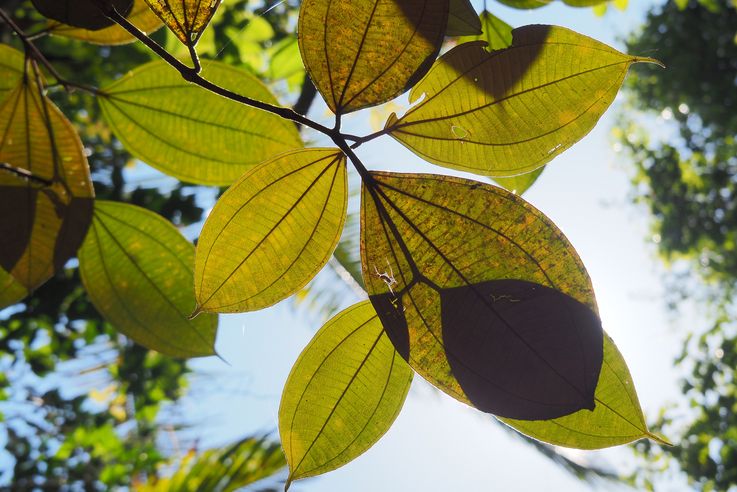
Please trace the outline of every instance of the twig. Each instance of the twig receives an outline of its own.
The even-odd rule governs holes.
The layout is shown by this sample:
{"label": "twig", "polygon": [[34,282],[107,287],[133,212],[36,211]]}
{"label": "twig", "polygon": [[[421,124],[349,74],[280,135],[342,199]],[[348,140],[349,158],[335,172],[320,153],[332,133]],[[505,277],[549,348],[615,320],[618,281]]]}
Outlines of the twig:
{"label": "twig", "polygon": [[29,181],[37,183],[47,187],[53,185],[53,181],[36,175],[25,169],[15,167],[5,162],[0,162],[0,171],[8,172]]}

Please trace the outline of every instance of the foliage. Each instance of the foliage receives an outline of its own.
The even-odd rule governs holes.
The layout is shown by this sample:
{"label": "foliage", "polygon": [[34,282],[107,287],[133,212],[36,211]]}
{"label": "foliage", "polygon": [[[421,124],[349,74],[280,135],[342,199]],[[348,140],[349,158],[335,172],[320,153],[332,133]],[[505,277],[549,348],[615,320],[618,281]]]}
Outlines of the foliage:
{"label": "foliage", "polygon": [[734,466],[737,456],[737,390],[735,372],[737,353],[734,294],[737,283],[737,142],[737,94],[734,89],[737,75],[737,11],[733,1],[672,2],[650,12],[644,27],[627,42],[632,51],[657,46],[657,56],[671,69],[667,76],[646,67],[629,81],[628,88],[632,103],[639,109],[660,113],[659,120],[648,119],[646,125],[630,119],[624,121],[621,143],[629,152],[635,165],[635,199],[650,210],[658,251],[680,274],[671,280],[685,299],[695,294],[694,278],[703,280],[705,287],[700,288],[713,308],[712,327],[695,331],[686,342],[679,362],[692,373],[681,383],[691,409],[684,413],[679,407],[667,410],[660,424],[683,436],[673,448],[656,448],[658,460],[671,455],[699,489],[726,490],[737,486],[737,471]]}
{"label": "foliage", "polygon": [[[369,301],[347,309],[325,325],[297,362],[283,395],[280,424],[291,480],[334,469],[361,454],[389,428],[403,404],[413,368],[448,394],[543,441],[589,450],[649,437],[664,442],[647,430],[627,368],[611,339],[603,332],[590,280],[573,247],[549,219],[513,193],[474,180],[369,171],[356,152],[363,143],[388,134],[431,163],[507,179],[519,190],[534,181],[517,176],[534,172],[586,135],[612,102],[631,64],[656,60],[625,54],[560,26],[524,26],[486,47],[479,41],[461,43],[438,59],[449,24],[452,33],[491,39],[482,29],[504,28],[487,14],[469,21],[469,2],[440,0],[352,2],[306,1],[301,5],[295,39],[288,14],[274,17],[282,35],[256,20],[244,52],[247,67],[233,67],[240,52],[224,56],[225,63],[199,59],[209,45],[207,27],[217,9],[237,18],[235,8],[193,0],[174,5],[145,0],[175,36],[165,47],[131,23],[148,21],[133,1],[91,0],[77,3],[74,20],[44,11],[57,22],[73,22],[76,28],[100,33],[112,21],[159,58],[145,65],[148,53],[135,46],[132,66],[97,71],[81,84],[72,70],[58,73],[49,53],[64,53],[64,46],[35,42],[3,12],[4,20],[20,38],[24,55],[4,47],[0,111],[3,198],[19,212],[0,216],[0,229],[17,238],[0,252],[6,306],[40,287],[52,273],[60,274],[81,241],[79,268],[88,296],[107,321],[136,342],[161,352],[147,357],[207,355],[213,353],[216,313],[256,310],[281,301],[308,284],[338,247],[347,212],[347,163],[351,164],[361,179],[361,269]],[[103,183],[92,207],[89,186],[97,166],[89,166],[79,137],[49,97],[55,87],[81,91],[88,100],[68,112],[99,133],[92,138],[102,150],[121,148],[171,176],[199,185],[229,185],[205,223],[194,256],[188,239],[155,213],[100,199],[120,197],[119,174],[112,174],[113,197]],[[283,105],[256,79],[263,40],[270,40],[273,55],[300,55],[307,73],[336,118],[329,128]],[[345,114],[384,103],[409,89],[414,106],[402,116],[391,114],[383,130],[362,137],[344,133],[340,120]],[[117,481],[130,484],[131,471],[109,462],[120,449],[115,424],[98,422],[91,434],[76,430],[72,439],[114,470]],[[317,131],[336,147],[302,149],[294,124]],[[185,461],[173,481],[190,482],[200,464]],[[306,78],[296,109],[307,107],[315,90]],[[270,69],[262,76],[282,76],[289,85],[295,72]],[[52,22],[46,29],[64,36],[75,30]],[[202,463],[224,458],[232,450],[202,455]],[[158,459],[139,473],[156,477]],[[565,1],[573,6],[594,5],[602,0]],[[111,43],[121,43],[121,31],[108,31]],[[314,391],[313,380],[328,388]]]}

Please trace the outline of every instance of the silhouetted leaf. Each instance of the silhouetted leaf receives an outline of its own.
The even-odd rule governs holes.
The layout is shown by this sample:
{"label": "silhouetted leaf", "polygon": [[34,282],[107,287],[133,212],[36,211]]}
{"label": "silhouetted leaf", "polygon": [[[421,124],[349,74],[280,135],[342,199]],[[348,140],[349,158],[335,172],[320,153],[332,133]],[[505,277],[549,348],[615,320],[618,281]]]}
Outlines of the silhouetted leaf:
{"label": "silhouetted leaf", "polygon": [[107,7],[112,6],[122,15],[126,16],[131,11],[133,0],[31,0],[38,11],[46,17],[72,26],[89,30],[98,30],[111,26],[114,22],[108,18],[97,4],[99,1]]}
{"label": "silhouetted leaf", "polygon": [[401,358],[386,335],[374,309],[369,301],[363,301],[343,311],[324,325],[299,357],[292,370],[285,386],[279,411],[279,430],[290,471],[287,488],[291,481],[331,471],[349,462],[370,448],[389,428],[403,406],[413,375],[412,371]]}
{"label": "silhouetted leaf", "polygon": [[449,5],[449,12],[447,28],[445,36],[467,36],[482,34],[482,28],[480,20],[473,6],[469,0],[450,0]]}
{"label": "silhouetted leaf", "polygon": [[204,31],[222,0],[146,0],[150,7],[161,19],[164,23],[177,37],[183,43],[187,45],[195,45]]}
{"label": "silhouetted leaf", "polygon": [[[249,169],[273,155],[302,146],[300,137],[293,123],[263,111],[223,98],[182,79],[179,73],[162,61],[156,61],[140,67],[103,89],[103,94],[98,98],[105,118],[118,138],[132,154],[163,172],[188,182],[217,185],[229,185]],[[204,76],[212,82],[241,94],[268,103],[277,104],[268,90],[258,79],[246,72],[215,61],[208,61],[204,68]]]}
{"label": "silhouetted leaf", "polygon": [[486,412],[522,419],[548,419],[593,406],[593,395],[601,364],[603,336],[598,318],[593,311],[593,297],[589,279],[573,248],[558,229],[536,209],[505,190],[473,181],[442,176],[372,173],[375,182],[364,184],[362,199],[362,248],[364,277],[370,297],[394,345],[416,371],[447,393]]}
{"label": "silhouetted leaf", "polygon": [[79,252],[80,271],[83,283],[92,302],[102,315],[121,332],[143,346],[174,357],[192,357],[213,355],[218,316],[208,314],[189,321],[188,316],[195,307],[193,280],[194,246],[167,220],[148,210],[128,204],[98,200],[95,204],[94,219],[89,232]]}
{"label": "silhouetted leaf", "polygon": [[465,36],[459,39],[459,44],[474,41],[485,41],[487,44],[486,48],[490,51],[501,50],[509,47],[512,43],[512,34],[513,28],[509,25],[489,12],[485,11],[480,14],[480,21],[482,30],[481,34],[473,36]]}
{"label": "silhouetted leaf", "polygon": [[83,240],[91,219],[93,193],[88,164],[79,137],[71,124],[42,92],[38,84],[40,76],[29,63],[24,76],[16,77],[16,87],[5,92],[5,97],[0,104],[0,210],[5,211],[0,216],[0,267],[11,274],[22,287],[30,291],[41,285],[73,255]]}
{"label": "silhouetted leaf", "polygon": [[651,59],[625,55],[597,41],[561,27],[534,25],[515,29],[513,44],[508,49],[488,53],[481,43],[466,43],[455,48],[439,59],[428,74],[410,92],[410,102],[420,101],[399,119],[393,114],[387,122],[385,130],[414,152],[435,164],[489,176],[511,176],[531,171],[545,164],[587,134],[612,102],[630,65],[636,62],[655,62]]}
{"label": "silhouetted leaf", "polygon": [[17,87],[19,80],[23,75],[23,70],[25,57],[23,53],[7,45],[0,44],[0,103],[6,97],[11,90]]}
{"label": "silhouetted leaf", "polygon": [[198,243],[195,270],[195,289],[199,310],[214,312],[238,312],[262,309],[291,295],[307,284],[328,261],[338,242],[345,219],[347,203],[347,175],[345,157],[336,149],[305,149],[283,154],[259,165],[232,185],[218,201],[205,223]]}
{"label": "silhouetted leaf", "polygon": [[[114,25],[98,30],[90,30],[67,25],[52,21],[48,28],[52,34],[97,44],[106,45],[118,45],[132,42],[137,39],[127,31],[118,25]],[[160,19],[149,7],[145,0],[133,0],[131,11],[127,18],[131,23],[135,25],[138,29],[147,34],[155,31],[163,25]]]}
{"label": "silhouetted leaf", "polygon": [[492,179],[498,184],[508,190],[518,195],[523,195],[536,181],[542,173],[544,166],[529,173],[519,175],[510,177],[499,177]]}
{"label": "silhouetted leaf", "polygon": [[390,100],[410,88],[427,72],[439,51],[446,28],[448,12],[448,0],[375,0],[359,2],[320,0],[305,0],[301,6],[298,33],[300,50],[307,71],[330,108],[335,114],[343,114]]}

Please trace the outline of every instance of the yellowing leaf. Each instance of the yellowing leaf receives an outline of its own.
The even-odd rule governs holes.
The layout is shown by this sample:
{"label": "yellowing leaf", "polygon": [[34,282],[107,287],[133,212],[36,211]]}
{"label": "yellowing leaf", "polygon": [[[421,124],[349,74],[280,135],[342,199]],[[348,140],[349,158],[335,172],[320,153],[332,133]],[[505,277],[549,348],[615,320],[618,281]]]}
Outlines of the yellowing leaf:
{"label": "yellowing leaf", "polygon": [[478,35],[482,33],[482,29],[480,20],[473,6],[469,0],[450,0],[449,5],[449,12],[448,23],[445,36],[465,36]]}
{"label": "yellowing leaf", "polygon": [[[98,99],[105,118],[115,134],[133,155],[161,171],[187,182],[216,185],[229,185],[249,169],[271,156],[303,146],[293,123],[263,111],[228,100],[183,80],[178,72],[162,61],[156,61],[140,67],[103,89],[103,93]],[[271,104],[277,103],[264,85],[249,73],[218,62],[207,62],[203,74],[208,80],[243,95]]]}
{"label": "yellowing leaf", "polygon": [[91,30],[98,30],[110,26],[114,23],[103,12],[98,3],[108,7],[112,6],[122,15],[126,15],[131,11],[133,0],[31,0],[35,8],[46,17],[71,26]]}
{"label": "yellowing leaf", "polygon": [[459,44],[468,42],[481,40],[487,42],[487,50],[501,50],[509,47],[512,43],[512,34],[513,28],[505,22],[495,16],[487,11],[483,11],[480,16],[482,31],[481,35],[469,36],[465,36],[459,39]]}
{"label": "yellowing leaf", "polygon": [[93,191],[87,162],[79,137],[71,124],[42,92],[37,83],[38,74],[30,63],[25,75],[16,80],[16,86],[7,92],[0,105],[0,210],[4,211],[0,216],[0,267],[10,274],[20,285],[12,288],[16,292],[5,299],[17,298],[20,288],[31,291],[42,284],[74,254],[81,243],[91,220]]}
{"label": "yellowing leaf", "polygon": [[20,79],[23,75],[25,57],[23,53],[5,44],[0,44],[0,103],[9,92],[17,86]]}
{"label": "yellowing leaf", "polygon": [[653,60],[623,54],[597,41],[561,27],[534,25],[513,30],[513,44],[507,49],[490,53],[479,43],[468,43],[458,46],[442,57],[410,93],[410,102],[418,102],[402,118],[390,117],[384,130],[417,154],[435,164],[489,176],[511,176],[531,171],[543,165],[585,136],[612,102],[631,63]]}
{"label": "yellowing leaf", "polygon": [[193,357],[213,355],[218,316],[207,314],[192,320],[187,319],[195,306],[193,279],[194,247],[170,222],[148,210],[128,204],[98,200],[95,204],[94,219],[89,232],[79,252],[80,270],[82,281],[93,304],[108,321],[129,338],[146,347],[174,357]]}
{"label": "yellowing leaf", "polygon": [[146,0],[150,7],[161,19],[168,28],[186,45],[195,45],[204,31],[222,0]]}
{"label": "yellowing leaf", "polygon": [[485,412],[531,420],[553,418],[593,406],[594,391],[602,359],[602,330],[595,312],[591,283],[575,251],[562,234],[546,217],[516,196],[490,185],[444,176],[372,173],[373,180],[364,184],[362,196],[362,263],[367,292],[398,352],[404,356],[419,374],[448,394]]}
{"label": "yellowing leaf", "polygon": [[[118,25],[114,25],[98,30],[90,30],[67,25],[57,22],[51,22],[48,28],[52,34],[97,44],[106,45],[118,45],[132,42],[137,39],[127,31]],[[145,0],[134,0],[130,13],[127,17],[128,20],[143,32],[148,34],[154,32],[163,25],[160,19],[149,7]]]}
{"label": "yellowing leaf", "polygon": [[528,173],[510,177],[500,177],[494,178],[494,182],[508,190],[520,196],[524,194],[538,179],[544,168],[537,168],[535,171]]}
{"label": "yellowing leaf", "polygon": [[413,375],[411,370],[397,353],[384,331],[375,311],[369,301],[363,301],[341,312],[323,326],[299,357],[290,374],[283,392],[279,413],[279,431],[290,471],[286,488],[294,480],[317,475],[333,470],[351,461],[371,447],[389,428],[403,406]]}
{"label": "yellowing leaf", "polygon": [[426,73],[439,51],[446,28],[448,12],[448,0],[381,0],[359,1],[304,0],[300,11],[298,35],[300,49],[307,71],[330,108],[336,114],[346,113],[387,101],[406,91]]}
{"label": "yellowing leaf", "polygon": [[339,240],[345,219],[347,203],[347,175],[345,157],[336,149],[305,149],[284,154],[263,163],[234,183],[218,201],[204,225],[197,247],[195,270],[195,289],[199,310],[214,312],[239,312],[261,309],[284,299],[306,285],[328,261]]}

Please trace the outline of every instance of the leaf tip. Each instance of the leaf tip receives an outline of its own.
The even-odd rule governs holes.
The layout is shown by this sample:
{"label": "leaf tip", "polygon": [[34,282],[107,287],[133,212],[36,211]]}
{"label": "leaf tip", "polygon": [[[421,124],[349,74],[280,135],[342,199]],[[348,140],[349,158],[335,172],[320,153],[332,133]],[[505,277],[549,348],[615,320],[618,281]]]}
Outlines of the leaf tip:
{"label": "leaf tip", "polygon": [[289,489],[293,481],[293,479],[291,473],[290,473],[289,477],[288,477],[284,487],[284,492],[288,492]]}
{"label": "leaf tip", "polygon": [[664,69],[667,68],[665,64],[661,61],[657,59],[649,57],[633,57],[632,62],[633,63],[648,63],[655,64]]}
{"label": "leaf tip", "polygon": [[648,431],[645,436],[646,437],[652,440],[661,445],[669,447],[673,447],[675,445],[674,444],[670,442],[670,441],[663,437]]}
{"label": "leaf tip", "polygon": [[198,305],[197,305],[194,311],[188,316],[188,320],[192,320],[196,318],[202,311],[202,306]]}

